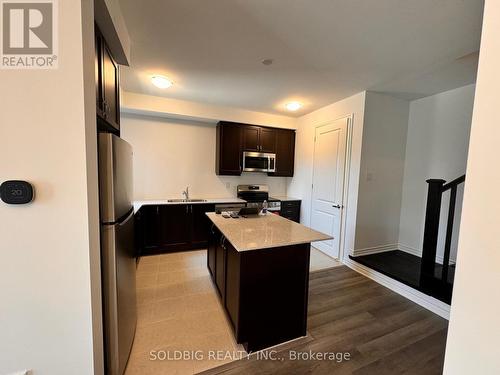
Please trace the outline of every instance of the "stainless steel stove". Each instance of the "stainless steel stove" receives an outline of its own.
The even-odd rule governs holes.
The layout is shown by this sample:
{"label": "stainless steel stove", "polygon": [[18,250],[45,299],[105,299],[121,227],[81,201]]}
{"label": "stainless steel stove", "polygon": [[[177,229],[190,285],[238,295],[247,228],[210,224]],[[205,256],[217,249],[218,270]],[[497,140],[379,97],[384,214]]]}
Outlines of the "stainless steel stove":
{"label": "stainless steel stove", "polygon": [[269,197],[269,189],[267,185],[238,185],[237,190],[237,197],[246,201],[247,201],[247,207],[257,207],[261,209],[264,201],[268,201],[268,211],[273,212],[279,213],[281,209],[281,201]]}

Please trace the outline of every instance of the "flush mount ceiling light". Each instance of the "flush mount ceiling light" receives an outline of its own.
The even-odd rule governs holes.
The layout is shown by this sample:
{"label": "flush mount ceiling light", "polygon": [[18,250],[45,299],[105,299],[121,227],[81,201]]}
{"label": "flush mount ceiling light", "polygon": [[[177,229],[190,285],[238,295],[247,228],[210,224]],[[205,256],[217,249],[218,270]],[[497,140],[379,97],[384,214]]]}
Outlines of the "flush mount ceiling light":
{"label": "flush mount ceiling light", "polygon": [[164,76],[158,75],[156,75],[151,78],[152,82],[155,86],[159,88],[164,89],[171,87],[173,84],[173,82],[171,80]]}
{"label": "flush mount ceiling light", "polygon": [[290,111],[295,111],[299,110],[302,106],[302,103],[294,101],[286,104],[286,109]]}

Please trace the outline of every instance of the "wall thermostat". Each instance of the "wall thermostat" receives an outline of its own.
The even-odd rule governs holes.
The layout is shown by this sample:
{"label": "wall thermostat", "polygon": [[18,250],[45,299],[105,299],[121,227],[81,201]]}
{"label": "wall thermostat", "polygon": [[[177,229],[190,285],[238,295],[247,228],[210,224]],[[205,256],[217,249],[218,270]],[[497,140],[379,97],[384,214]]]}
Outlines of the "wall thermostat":
{"label": "wall thermostat", "polygon": [[8,204],[26,204],[32,202],[34,197],[34,193],[33,186],[29,182],[16,180],[13,180],[4,182],[0,185],[0,197],[2,201]]}

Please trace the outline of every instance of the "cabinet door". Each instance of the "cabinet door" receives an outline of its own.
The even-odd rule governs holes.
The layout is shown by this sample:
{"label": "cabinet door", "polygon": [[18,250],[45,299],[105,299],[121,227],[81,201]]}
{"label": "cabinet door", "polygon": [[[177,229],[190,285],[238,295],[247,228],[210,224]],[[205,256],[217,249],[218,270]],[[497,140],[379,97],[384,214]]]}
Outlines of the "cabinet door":
{"label": "cabinet door", "polygon": [[275,153],[276,147],[276,129],[260,128],[260,133],[259,137],[260,141],[260,151],[262,152],[271,153]]}
{"label": "cabinet door", "polygon": [[221,175],[241,175],[241,160],[242,156],[241,147],[241,129],[239,125],[230,123],[221,123],[217,127],[217,141],[216,170],[216,174]]}
{"label": "cabinet door", "polygon": [[207,243],[208,239],[211,221],[208,218],[205,213],[208,212],[215,212],[215,205],[211,204],[194,204],[190,206],[190,210],[192,214],[191,231],[191,244],[193,248],[201,247],[205,247]]}
{"label": "cabinet door", "polygon": [[216,262],[216,249],[218,240],[217,239],[215,231],[215,224],[212,223],[209,230],[209,237],[207,249],[207,266],[211,275],[212,278],[215,282]]}
{"label": "cabinet door", "polygon": [[221,235],[220,237],[222,241],[218,241],[216,245],[216,275],[215,280],[218,291],[221,298],[225,305],[225,293],[226,259],[226,249],[223,244],[223,239]]}
{"label": "cabinet door", "polygon": [[178,250],[189,247],[190,241],[190,211],[189,209],[190,205],[184,204],[174,204],[170,205],[160,206],[162,234],[162,247],[166,250]]}
{"label": "cabinet door", "polygon": [[276,172],[269,175],[288,177],[293,177],[294,171],[294,163],[295,141],[295,131],[287,130],[283,130],[279,129],[281,130],[276,130]]}
{"label": "cabinet door", "polygon": [[281,208],[280,215],[288,219],[296,222],[300,222],[300,213],[301,201],[284,201],[282,202],[281,203]]}
{"label": "cabinet door", "polygon": [[103,81],[103,104],[104,120],[114,127],[115,129],[119,130],[119,83],[118,66],[112,57],[110,52],[105,43],[104,44],[102,50]]}
{"label": "cabinet door", "polygon": [[260,151],[260,142],[259,138],[260,134],[260,128],[255,126],[246,126],[242,126],[243,140],[243,151],[253,151],[257,152]]}
{"label": "cabinet door", "polygon": [[162,242],[162,231],[160,210],[160,206],[145,205],[141,208],[138,214],[139,218],[139,227],[141,232],[139,236],[142,240],[141,246],[144,253],[148,253],[149,250],[153,250],[157,249],[161,246]]}
{"label": "cabinet door", "polygon": [[95,38],[95,74],[96,96],[96,111],[98,116],[103,116],[102,103],[103,98],[102,87],[102,48],[101,35],[96,27]]}

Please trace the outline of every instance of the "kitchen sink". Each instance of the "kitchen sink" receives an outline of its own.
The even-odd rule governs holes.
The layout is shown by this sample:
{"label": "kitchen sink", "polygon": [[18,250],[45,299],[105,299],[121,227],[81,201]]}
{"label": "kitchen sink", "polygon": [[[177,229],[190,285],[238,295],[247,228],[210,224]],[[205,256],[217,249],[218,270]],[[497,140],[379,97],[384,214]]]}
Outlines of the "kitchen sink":
{"label": "kitchen sink", "polygon": [[168,202],[176,203],[179,202],[191,203],[200,202],[205,202],[208,200],[202,199],[169,199]]}

